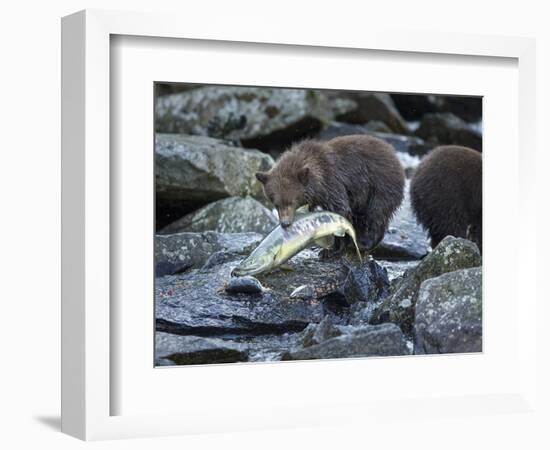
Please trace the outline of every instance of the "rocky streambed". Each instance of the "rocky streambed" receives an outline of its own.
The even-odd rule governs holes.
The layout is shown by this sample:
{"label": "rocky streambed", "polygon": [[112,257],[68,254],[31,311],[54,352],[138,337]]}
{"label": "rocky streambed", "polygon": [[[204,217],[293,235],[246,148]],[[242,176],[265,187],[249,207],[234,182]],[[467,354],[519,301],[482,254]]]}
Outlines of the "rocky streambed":
{"label": "rocky streambed", "polygon": [[[481,351],[481,258],[474,244],[466,240],[449,237],[421,261],[391,261],[370,259],[360,264],[356,261],[344,259],[320,260],[315,250],[308,250],[293,258],[287,267],[256,277],[262,286],[261,291],[251,292],[234,291],[228,288],[231,282],[230,272],[246,254],[247,249],[262,237],[253,233],[232,235],[207,233],[209,237],[216,236],[216,242],[240,242],[240,246],[224,247],[211,255],[197,253],[193,266],[180,273],[156,277],[156,290],[157,364],[187,364],[374,356]],[[212,244],[199,233],[171,234],[169,238],[186,249],[185,242],[200,241],[207,247]],[[305,298],[291,298],[291,292],[303,285],[324,288],[319,297]]]}
{"label": "rocky streambed", "polygon": [[[403,355],[482,351],[481,257],[476,246],[469,241],[448,237],[431,250],[425,231],[418,225],[410,207],[407,182],[404,202],[395,215],[381,244],[362,265],[349,254],[341,259],[320,260],[317,248],[307,249],[290,260],[287,267],[256,277],[261,286],[241,290],[232,283],[230,271],[251,252],[278,221],[263,197],[254,172],[268,170],[286,147],[298,139],[312,137],[323,140],[350,134],[371,134],[392,144],[409,177],[421,158],[437,145],[454,143],[471,146],[481,151],[480,110],[471,98],[459,103],[450,98],[287,89],[209,86],[194,85],[157,98],[156,112],[155,167],[156,190],[155,285],[156,365],[177,365]],[[316,295],[290,296],[300,286]]]}

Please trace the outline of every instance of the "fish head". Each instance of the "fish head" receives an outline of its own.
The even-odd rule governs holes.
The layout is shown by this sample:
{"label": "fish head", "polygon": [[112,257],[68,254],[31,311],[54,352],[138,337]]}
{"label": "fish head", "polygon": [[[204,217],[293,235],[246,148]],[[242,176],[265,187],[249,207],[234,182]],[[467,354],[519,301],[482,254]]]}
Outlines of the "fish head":
{"label": "fish head", "polygon": [[251,275],[255,275],[270,269],[274,264],[274,255],[270,252],[257,252],[255,251],[249,256],[245,259],[236,267],[231,271],[231,277],[238,277]]}

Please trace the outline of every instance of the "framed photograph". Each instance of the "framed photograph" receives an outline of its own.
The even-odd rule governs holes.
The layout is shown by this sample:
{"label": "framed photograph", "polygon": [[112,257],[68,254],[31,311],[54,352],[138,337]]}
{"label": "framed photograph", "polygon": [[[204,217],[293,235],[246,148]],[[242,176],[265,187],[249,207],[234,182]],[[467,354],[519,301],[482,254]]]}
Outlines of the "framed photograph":
{"label": "framed photograph", "polygon": [[536,293],[522,260],[534,260],[535,238],[526,238],[521,247],[508,245],[511,226],[517,234],[535,227],[531,177],[534,170],[534,41],[523,38],[353,31],[328,36],[313,25],[309,34],[252,27],[219,27],[215,31],[165,15],[95,11],[83,11],[62,19],[63,84],[62,239],[62,431],[85,440],[272,428],[400,419],[388,412],[398,403],[402,414],[434,416],[427,402],[443,415],[492,415],[505,409],[520,414],[533,411],[536,392],[535,316]]}

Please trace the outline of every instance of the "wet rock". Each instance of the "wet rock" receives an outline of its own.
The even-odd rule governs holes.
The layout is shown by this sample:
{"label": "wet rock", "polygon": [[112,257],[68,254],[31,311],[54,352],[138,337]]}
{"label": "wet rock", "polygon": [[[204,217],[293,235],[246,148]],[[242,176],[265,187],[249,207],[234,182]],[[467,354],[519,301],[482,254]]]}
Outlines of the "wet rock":
{"label": "wet rock", "polygon": [[330,120],[333,114],[341,114],[355,107],[354,103],[344,99],[331,103],[324,94],[318,91],[306,89],[291,89],[219,86],[207,86],[201,88],[169,96],[158,97],[156,105],[156,132],[169,133],[179,133],[199,135],[213,135],[225,139],[239,141],[245,146],[267,150],[274,144],[287,144],[302,137],[310,135],[321,128],[323,124]]}
{"label": "wet rock", "polygon": [[461,269],[481,266],[481,258],[477,246],[469,240],[448,236],[412,270],[406,272],[402,279],[395,285],[393,293],[389,295],[375,311],[370,323],[392,322],[398,324],[405,333],[411,334],[413,330],[415,310],[420,285],[426,280],[443,274]]}
{"label": "wet rock", "polygon": [[420,288],[416,308],[414,331],[415,331],[415,345],[414,350],[416,354],[482,352],[482,271],[481,266],[452,272],[424,281]]}
{"label": "wet rock", "polygon": [[195,204],[202,204],[232,196],[244,197],[248,195],[263,200],[262,186],[255,178],[255,172],[267,170],[274,164],[271,157],[259,151],[229,146],[220,140],[199,136],[171,135],[156,134],[155,143],[155,175],[157,207],[177,205],[187,202]]}
{"label": "wet rock", "polygon": [[239,197],[231,197],[226,199],[216,201],[170,224],[161,230],[159,234],[170,234],[184,232],[191,232],[214,231],[222,233],[230,233],[253,232],[265,235],[277,226],[277,221],[274,215],[264,206],[256,200],[250,197],[243,198]]}
{"label": "wet rock", "polygon": [[390,324],[383,324],[376,326],[372,325],[356,328],[349,332],[336,337],[324,340],[318,344],[312,345],[308,347],[298,348],[283,354],[282,359],[287,360],[326,359],[353,357],[386,356],[409,355],[410,351],[407,346],[404,336],[400,329],[396,325]]}
{"label": "wet rock", "polygon": [[392,133],[389,129],[385,133],[380,126],[376,126],[381,122],[374,121],[364,125],[357,125],[338,122],[332,122],[318,134],[318,139],[323,140],[329,140],[336,137],[357,134],[367,134],[383,140],[393,146],[398,154],[402,153],[412,155],[423,155],[433,148],[433,145],[427,144],[420,138],[416,136],[410,136]]}
{"label": "wet rock", "polygon": [[186,83],[155,83],[155,94],[157,97],[160,96],[168,95],[182,92],[203,87],[203,85]]}
{"label": "wet rock", "polygon": [[482,97],[450,96],[435,96],[435,101],[438,111],[451,113],[468,122],[479,122],[482,118]]}
{"label": "wet rock", "polygon": [[465,146],[480,151],[482,150],[482,137],[480,132],[474,127],[468,124],[458,117],[450,113],[435,113],[433,114],[426,114],[423,118],[415,134],[426,141],[434,145],[448,145],[452,144]]}
{"label": "wet rock", "polygon": [[244,276],[242,277],[233,277],[225,286],[225,291],[229,293],[259,294],[265,291],[265,289],[259,281],[255,278],[251,276]]}
{"label": "wet rock", "polygon": [[224,256],[225,261],[248,254],[262,239],[262,235],[254,233],[234,233],[229,235],[213,232],[195,233],[187,232],[170,235],[156,235],[155,240],[155,258],[156,276],[172,275],[189,269],[204,266],[216,253],[220,259],[220,251]]}
{"label": "wet rock", "polygon": [[427,254],[430,248],[428,237],[426,232],[417,221],[411,206],[409,189],[411,183],[407,180],[405,187],[405,192],[404,199],[402,204],[395,214],[382,241],[374,251],[373,255],[378,258],[400,260],[420,259]]}
{"label": "wet rock", "polygon": [[233,342],[225,341],[221,339],[192,336],[181,336],[160,332],[156,332],[155,337],[155,355],[156,365],[170,365],[209,364],[239,362],[247,361],[248,357],[245,346]]}
{"label": "wet rock", "polygon": [[430,151],[434,146],[428,143],[416,136],[409,136],[398,134],[394,134],[375,132],[372,135],[381,139],[390,144],[394,147],[398,154],[408,154],[414,156],[420,156],[425,154]]}
{"label": "wet rock", "polygon": [[339,329],[335,327],[331,317],[327,315],[319,324],[309,324],[307,328],[299,335],[300,342],[303,347],[308,347],[319,344],[328,339],[341,335],[342,333]]}
{"label": "wet rock", "polygon": [[356,124],[364,124],[373,120],[384,122],[393,132],[401,134],[408,134],[409,130],[407,124],[397,109],[392,99],[389,94],[362,92],[340,92],[332,94],[353,100],[358,105],[355,109],[340,114],[336,117],[338,121]]}
{"label": "wet rock", "polygon": [[[158,330],[177,334],[188,335],[211,336],[228,334],[233,335],[249,335],[273,334],[302,331],[309,323],[320,323],[328,314],[335,324],[345,324],[349,317],[345,296],[327,296],[321,299],[309,301],[290,298],[290,293],[298,286],[309,283],[318,286],[330,280],[336,284],[342,283],[349,275],[349,271],[340,260],[321,261],[314,252],[306,251],[290,260],[288,269],[282,269],[256,277],[266,289],[260,294],[227,293],[224,288],[226,283],[231,279],[230,272],[239,261],[234,261],[203,269],[195,269],[172,276],[166,276],[156,279],[156,321]],[[382,295],[377,285],[387,286],[387,279],[374,280],[381,274],[373,272],[356,277],[361,281],[370,280],[363,285],[356,281],[350,284],[361,287],[359,295],[365,302],[376,301],[380,298],[365,297]],[[374,270],[374,262],[361,270],[365,271]]]}
{"label": "wet rock", "polygon": [[402,94],[391,94],[391,97],[396,107],[404,119],[408,121],[416,121],[420,120],[424,114],[438,112],[438,105],[436,101],[436,96],[432,95]]}
{"label": "wet rock", "polygon": [[328,297],[339,299],[343,304],[350,305],[360,302],[375,301],[386,294],[389,284],[387,273],[373,258],[362,262],[355,261],[352,263],[344,259],[341,262],[341,270],[334,276],[327,278],[320,284],[308,284],[300,286],[291,292],[290,298],[310,300],[316,300]]}

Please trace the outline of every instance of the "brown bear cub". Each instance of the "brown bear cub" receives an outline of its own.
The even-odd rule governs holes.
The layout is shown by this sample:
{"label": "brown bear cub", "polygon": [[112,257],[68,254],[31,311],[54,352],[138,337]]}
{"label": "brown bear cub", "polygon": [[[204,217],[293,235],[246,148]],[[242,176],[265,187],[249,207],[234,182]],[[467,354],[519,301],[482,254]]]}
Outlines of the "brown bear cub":
{"label": "brown bear cub", "polygon": [[466,238],[475,242],[481,252],[482,246],[482,158],[480,152],[461,146],[450,145],[438,147],[428,154],[422,161],[414,173],[411,183],[411,200],[413,209],[419,222],[428,230],[433,248],[447,235]]}
{"label": "brown bear cub", "polygon": [[308,140],[295,145],[285,152],[270,171],[257,173],[256,177],[262,183],[266,197],[277,209],[281,226],[288,226],[292,223],[296,209],[307,204],[311,210],[317,207],[343,215],[354,225],[360,246],[367,251],[371,250],[382,240],[391,217],[402,201],[404,184],[404,172],[392,146],[379,139],[365,135],[351,135],[335,138],[326,142]]}

